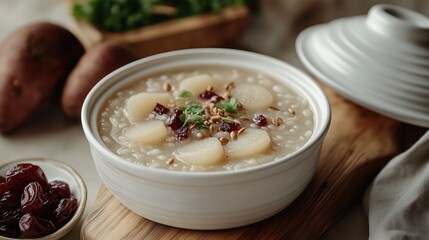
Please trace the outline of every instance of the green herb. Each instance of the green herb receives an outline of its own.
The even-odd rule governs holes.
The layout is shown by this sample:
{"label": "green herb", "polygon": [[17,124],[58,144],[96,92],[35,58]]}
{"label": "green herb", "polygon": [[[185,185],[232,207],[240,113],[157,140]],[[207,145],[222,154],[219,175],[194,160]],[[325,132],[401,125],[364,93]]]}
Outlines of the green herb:
{"label": "green herb", "polygon": [[238,102],[236,98],[232,98],[228,100],[222,100],[217,103],[216,106],[217,107],[221,109],[226,112],[233,113],[237,113],[239,109]]}
{"label": "green herb", "polygon": [[184,90],[186,91],[182,91],[179,95],[180,98],[187,98],[192,97],[192,93],[188,91]]}
{"label": "green herb", "polygon": [[222,120],[228,122],[235,122],[233,118],[227,117],[221,117]]}
{"label": "green herb", "polygon": [[179,109],[183,111],[183,112],[180,116],[181,121],[185,124],[182,125],[192,124],[196,124],[194,125],[198,128],[205,128],[203,116],[205,112],[201,105],[195,100],[191,100],[187,105],[187,106],[179,108]]}
{"label": "green herb", "polygon": [[[179,1],[173,0],[89,0],[82,3],[76,3],[73,7],[72,14],[75,18],[85,20],[97,26],[106,31],[117,32],[125,31],[149,25],[183,17],[209,12],[213,12],[218,13],[224,8],[228,6],[245,4],[245,0],[183,0]],[[175,14],[163,14],[153,10],[157,6],[165,6],[176,9]]]}

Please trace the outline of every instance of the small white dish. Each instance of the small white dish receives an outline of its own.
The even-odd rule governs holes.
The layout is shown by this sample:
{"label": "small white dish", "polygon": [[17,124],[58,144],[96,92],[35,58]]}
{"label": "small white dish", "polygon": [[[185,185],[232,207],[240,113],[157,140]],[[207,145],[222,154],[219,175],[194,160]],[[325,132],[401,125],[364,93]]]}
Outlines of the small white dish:
{"label": "small white dish", "polygon": [[[9,169],[18,164],[23,163],[30,163],[34,165],[38,165],[44,172],[49,182],[55,180],[61,180],[69,184],[71,195],[78,200],[78,207],[73,217],[63,226],[52,234],[43,237],[37,238],[32,238],[39,240],[55,240],[61,238],[71,231],[74,226],[79,222],[83,214],[86,205],[87,197],[87,191],[86,186],[83,180],[79,174],[72,168],[64,163],[56,160],[44,158],[28,158],[26,159],[21,159],[8,162],[0,165],[0,176],[4,176]],[[0,240],[7,240],[22,239],[20,238],[11,238],[0,236]]]}
{"label": "small white dish", "polygon": [[305,30],[298,36],[296,44],[298,56],[305,66],[320,80],[347,98],[367,108],[395,119],[420,126],[429,127],[429,18],[423,15],[401,7],[392,5],[380,4],[372,7],[367,16],[359,16],[335,20],[331,22],[314,26]]}

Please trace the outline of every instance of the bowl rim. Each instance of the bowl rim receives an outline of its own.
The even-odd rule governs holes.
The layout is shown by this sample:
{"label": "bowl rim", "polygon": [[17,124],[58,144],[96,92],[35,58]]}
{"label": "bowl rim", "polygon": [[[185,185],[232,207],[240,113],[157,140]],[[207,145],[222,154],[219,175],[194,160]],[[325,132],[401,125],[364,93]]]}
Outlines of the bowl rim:
{"label": "bowl rim", "polygon": [[[87,188],[85,183],[83,179],[77,171],[67,164],[63,162],[51,158],[41,157],[28,157],[26,158],[17,159],[5,162],[0,164],[0,169],[1,169],[9,165],[14,165],[22,163],[29,163],[37,165],[38,162],[46,163],[54,166],[57,168],[61,168],[67,172],[73,177],[76,182],[78,186],[79,190],[81,196],[78,203],[78,207],[72,218],[64,225],[51,234],[41,237],[31,239],[38,240],[51,240],[58,239],[64,236],[72,230],[75,225],[79,222],[83,215],[86,207],[87,197]],[[7,240],[26,239],[24,238],[11,238],[0,236],[0,240]]]}
{"label": "bowl rim", "polygon": [[[248,51],[222,48],[192,48],[194,49],[177,50],[158,54],[143,58],[130,63],[115,70],[103,78],[94,86],[86,97],[82,108],[81,117],[81,122],[85,136],[91,147],[95,147],[100,152],[115,162],[128,168],[133,168],[143,172],[168,176],[197,178],[202,177],[206,178],[224,176],[236,175],[259,171],[263,169],[272,168],[293,158],[299,155],[307,155],[306,150],[324,142],[319,139],[323,139],[327,132],[331,121],[331,109],[329,101],[326,95],[320,86],[308,75],[301,70],[285,62],[270,56]],[[95,104],[97,99],[105,94],[99,90],[106,84],[112,82],[112,84],[117,82],[123,78],[134,74],[140,70],[142,65],[161,59],[194,54],[196,53],[201,54],[215,54],[219,53],[256,58],[261,61],[271,62],[281,66],[292,74],[296,75],[304,82],[311,85],[305,88],[314,90],[303,90],[307,92],[317,91],[319,97],[317,103],[309,98],[309,103],[314,107],[318,105],[322,106],[322,116],[317,117],[318,121],[314,124],[320,124],[319,130],[313,132],[313,136],[301,148],[277,161],[273,161],[255,166],[247,168],[230,171],[197,171],[193,172],[189,171],[176,171],[167,169],[155,168],[151,168],[143,165],[139,165],[123,159],[111,151],[96,138],[91,126],[91,120],[96,119],[90,112]],[[125,71],[130,71],[128,75],[121,76]],[[304,89],[300,85],[299,90]],[[114,79],[119,76],[121,78]]]}

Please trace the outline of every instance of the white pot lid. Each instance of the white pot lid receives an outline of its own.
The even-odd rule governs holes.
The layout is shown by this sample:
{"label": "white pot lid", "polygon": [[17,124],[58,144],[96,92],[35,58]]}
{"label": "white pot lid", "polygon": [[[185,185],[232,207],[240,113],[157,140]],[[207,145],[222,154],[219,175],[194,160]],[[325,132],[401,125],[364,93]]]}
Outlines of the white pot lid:
{"label": "white pot lid", "polygon": [[296,44],[298,56],[303,63],[316,77],[342,95],[359,104],[372,110],[398,120],[420,126],[429,127],[429,18],[413,11],[398,6],[381,4],[372,7],[367,16],[359,16],[335,20],[331,22],[310,27],[299,34]]}

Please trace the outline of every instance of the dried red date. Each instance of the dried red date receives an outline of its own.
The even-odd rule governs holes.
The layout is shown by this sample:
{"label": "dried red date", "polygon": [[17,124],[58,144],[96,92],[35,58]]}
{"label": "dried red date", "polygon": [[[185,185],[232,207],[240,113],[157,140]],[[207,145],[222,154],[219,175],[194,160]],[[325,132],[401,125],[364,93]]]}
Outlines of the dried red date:
{"label": "dried red date", "polygon": [[48,193],[57,195],[59,199],[60,198],[69,198],[71,194],[70,191],[69,185],[65,182],[58,180],[54,180],[56,181],[49,182],[48,189]]}
{"label": "dried red date", "polygon": [[1,225],[0,223],[0,236],[2,236],[11,238],[15,238],[19,237],[20,233],[20,230],[17,224],[7,224]]}
{"label": "dried red date", "polygon": [[220,101],[225,99],[224,98],[216,94],[215,92],[206,90],[205,91],[200,94],[199,93],[200,98],[204,99],[208,99],[211,101],[209,102],[216,103]]}
{"label": "dried red date", "polygon": [[168,110],[170,109],[161,104],[157,103],[154,108],[154,110],[153,110],[156,114],[161,115],[169,113],[170,110]]}
{"label": "dried red date", "polygon": [[0,195],[1,195],[8,190],[6,183],[0,183]]}
{"label": "dried red date", "polygon": [[61,199],[58,205],[54,211],[54,221],[55,225],[59,228],[69,221],[71,219],[75,212],[77,208],[77,200],[74,198],[63,198],[65,199]]}
{"label": "dried red date", "polygon": [[214,96],[218,96],[217,95],[215,92],[206,90],[205,91],[199,94],[200,98],[205,99],[210,99]]}
{"label": "dried red date", "polygon": [[2,212],[12,208],[19,207],[20,200],[21,196],[21,192],[17,190],[7,190],[7,191],[0,195],[0,212]]}
{"label": "dried red date", "polygon": [[238,131],[241,127],[241,125],[240,124],[235,122],[219,121],[218,124],[220,130],[223,131],[230,132],[234,131]]}
{"label": "dried red date", "polygon": [[24,189],[21,198],[21,208],[24,213],[35,213],[35,214],[40,212],[42,208],[44,200],[44,196],[43,191],[41,185],[37,182],[30,182]]}
{"label": "dried red date", "polygon": [[23,189],[28,183],[36,181],[41,185],[44,190],[47,187],[48,183],[47,179],[42,169],[38,166],[31,164],[18,164],[10,169],[6,174],[6,182],[8,186],[12,189]]}
{"label": "dried red date", "polygon": [[59,200],[60,200],[56,194],[50,193],[45,193],[44,198],[43,207],[42,205],[42,210],[39,214],[39,216],[48,219],[52,219],[54,210],[58,204]]}
{"label": "dried red date", "polygon": [[189,134],[189,127],[187,126],[183,126],[177,130],[176,133],[176,139],[180,141],[188,138],[189,137],[188,132]]}
{"label": "dried red date", "polygon": [[47,179],[42,169],[38,166],[31,164],[18,164],[12,168],[6,173],[6,177],[0,177],[0,236],[32,238],[45,236],[55,231],[57,226],[61,227],[69,221],[77,209],[78,201],[72,197],[69,185],[65,181],[56,180],[48,183]]}
{"label": "dried red date", "polygon": [[5,178],[0,176],[0,195],[4,193],[7,189],[6,181]]}
{"label": "dried red date", "polygon": [[261,127],[266,126],[267,126],[268,123],[266,118],[262,115],[255,115],[253,118],[253,122],[257,125]]}
{"label": "dried red date", "polygon": [[42,211],[40,212],[40,216],[44,218],[51,219],[52,219],[52,215],[55,209],[58,204],[59,200],[63,198],[67,198],[71,197],[71,194],[70,189],[68,184],[62,181],[57,180],[55,181],[49,182],[49,189],[44,195],[44,200],[42,208]]}
{"label": "dried red date", "polygon": [[6,211],[1,213],[0,216],[0,236],[10,237],[15,238],[19,236],[20,235],[20,231],[18,225],[20,219],[23,214],[19,208],[8,210]]}
{"label": "dried red date", "polygon": [[19,220],[23,214],[19,207],[14,209],[12,209],[2,212],[0,215],[0,225],[15,224],[17,225],[19,221]]}
{"label": "dried red date", "polygon": [[168,120],[166,125],[171,128],[171,129],[175,131],[179,129],[179,128],[183,126],[183,122],[181,121],[180,116],[180,115],[184,112],[178,109],[174,109],[171,114],[170,117],[170,119]]}
{"label": "dried red date", "polygon": [[217,96],[214,96],[210,98],[210,102],[215,103],[217,103],[223,100],[224,100],[224,98],[220,96],[216,95]]}
{"label": "dried red date", "polygon": [[48,220],[41,218],[29,213],[25,213],[21,218],[19,222],[19,227],[21,232],[24,237],[31,238],[40,237],[45,236],[51,233],[55,232],[56,229],[54,224],[49,220]]}

